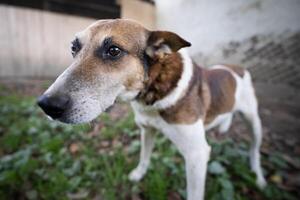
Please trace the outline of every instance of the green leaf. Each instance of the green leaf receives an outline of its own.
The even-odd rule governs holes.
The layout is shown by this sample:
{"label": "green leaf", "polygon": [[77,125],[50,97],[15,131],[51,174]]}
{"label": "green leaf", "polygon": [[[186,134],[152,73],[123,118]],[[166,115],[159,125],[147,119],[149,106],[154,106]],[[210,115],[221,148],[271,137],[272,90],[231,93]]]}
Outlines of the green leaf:
{"label": "green leaf", "polygon": [[221,174],[225,172],[225,168],[221,165],[221,163],[217,161],[214,161],[210,163],[208,167],[208,172],[212,174],[217,174],[215,175],[220,174]]}
{"label": "green leaf", "polygon": [[220,178],[219,180],[223,188],[229,190],[233,190],[233,186],[230,180],[224,178]]}
{"label": "green leaf", "polygon": [[273,155],[275,156],[270,156],[269,159],[269,161],[275,165],[275,166],[279,168],[285,169],[289,166],[288,165],[284,159],[280,156],[278,155]]}

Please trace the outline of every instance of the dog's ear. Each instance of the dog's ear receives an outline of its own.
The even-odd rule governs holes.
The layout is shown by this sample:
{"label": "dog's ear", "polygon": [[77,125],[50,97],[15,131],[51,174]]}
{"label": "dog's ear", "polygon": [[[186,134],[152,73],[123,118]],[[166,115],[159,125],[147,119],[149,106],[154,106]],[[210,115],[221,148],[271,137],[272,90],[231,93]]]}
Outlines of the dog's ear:
{"label": "dog's ear", "polygon": [[147,42],[146,54],[151,58],[155,59],[156,58],[162,58],[165,54],[169,54],[173,52],[177,52],[180,48],[191,46],[191,43],[188,42],[176,34],[172,32],[164,31],[151,31]]}

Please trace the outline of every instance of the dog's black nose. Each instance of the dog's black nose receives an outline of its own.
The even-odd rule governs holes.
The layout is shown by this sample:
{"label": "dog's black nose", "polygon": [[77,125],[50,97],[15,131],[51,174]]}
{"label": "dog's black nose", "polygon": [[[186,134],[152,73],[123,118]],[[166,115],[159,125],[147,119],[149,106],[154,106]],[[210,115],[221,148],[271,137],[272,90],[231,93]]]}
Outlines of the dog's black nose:
{"label": "dog's black nose", "polygon": [[43,95],[38,98],[37,103],[42,109],[45,113],[54,119],[60,118],[68,107],[70,102],[70,98],[68,96],[64,95],[59,95],[51,97],[50,97],[46,95]]}

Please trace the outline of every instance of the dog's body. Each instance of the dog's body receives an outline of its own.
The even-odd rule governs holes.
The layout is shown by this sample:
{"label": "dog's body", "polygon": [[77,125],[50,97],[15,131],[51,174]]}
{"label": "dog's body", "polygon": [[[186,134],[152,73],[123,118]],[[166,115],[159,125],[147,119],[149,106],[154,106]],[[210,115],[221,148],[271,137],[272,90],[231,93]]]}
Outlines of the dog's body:
{"label": "dog's body", "polygon": [[[45,93],[39,100],[39,104],[48,115],[61,121],[71,123],[77,123],[90,121],[108,107],[113,104],[116,98],[130,101],[134,111],[136,123],[141,129],[141,138],[142,146],[139,165],[131,172],[129,179],[136,181],[140,180],[147,171],[154,143],[153,128],[159,130],[175,144],[184,158],[186,164],[188,200],[203,200],[207,163],[209,159],[210,149],[205,137],[205,130],[219,126],[220,132],[225,132],[229,129],[234,111],[242,112],[252,126],[254,142],[251,147],[250,154],[251,169],[256,173],[258,186],[262,187],[266,184],[261,170],[259,149],[262,137],[261,122],[258,114],[257,101],[249,72],[240,67],[224,65],[219,65],[206,69],[200,67],[194,64],[184,49],[178,51],[178,49],[191,45],[174,33],[157,31],[150,32],[136,23],[128,20],[108,20],[95,23],[79,35],[73,44],[79,43],[80,48],[74,48],[75,61],[71,67],[67,69]],[[123,39],[117,39],[123,35]]]}
{"label": "dog's body", "polygon": [[180,81],[185,81],[181,85],[177,86],[163,98],[155,103],[151,106],[147,106],[143,102],[135,101],[131,103],[135,114],[135,118],[136,122],[141,129],[142,136],[141,139],[142,147],[139,165],[130,175],[130,179],[137,181],[141,179],[145,173],[149,164],[150,157],[153,146],[153,136],[150,128],[154,128],[159,130],[175,144],[184,157],[186,162],[186,169],[188,181],[188,193],[190,199],[201,199],[203,196],[203,191],[205,182],[206,164],[209,158],[210,148],[205,139],[205,131],[218,126],[221,133],[226,132],[230,127],[233,115],[237,111],[242,112],[250,123],[253,129],[254,142],[250,151],[251,167],[257,176],[257,183],[261,188],[266,184],[261,170],[260,163],[259,147],[261,142],[261,123],[258,115],[257,104],[249,72],[241,68],[222,65],[217,65],[207,69],[201,68],[193,64],[185,53],[181,53],[181,58],[186,59],[184,62],[184,69]]}

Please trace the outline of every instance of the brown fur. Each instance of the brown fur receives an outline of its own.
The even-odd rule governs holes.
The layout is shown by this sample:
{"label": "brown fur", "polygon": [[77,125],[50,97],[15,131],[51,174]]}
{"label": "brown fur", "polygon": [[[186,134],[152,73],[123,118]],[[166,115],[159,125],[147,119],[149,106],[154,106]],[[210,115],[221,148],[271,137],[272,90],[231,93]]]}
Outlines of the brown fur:
{"label": "brown fur", "polygon": [[[118,79],[124,83],[124,85],[128,91],[133,90],[138,90],[143,88],[144,72],[140,58],[147,44],[147,39],[149,36],[150,31],[135,22],[128,20],[124,24],[124,20],[120,20],[104,20],[98,21],[83,31],[83,33],[78,36],[79,41],[81,42],[83,47],[75,58],[74,64],[76,67],[72,76],[74,80],[81,80],[88,85],[92,85],[96,81],[99,74],[107,74],[107,75]],[[108,37],[112,38],[112,42],[127,52],[125,56],[114,62],[107,63],[96,56],[94,52],[101,44],[103,40]]]}
{"label": "brown fur", "polygon": [[[209,123],[218,115],[231,111],[234,105],[234,98],[236,87],[236,82],[233,76],[229,71],[221,69],[205,69],[194,65],[193,70],[193,75],[186,93],[175,105],[160,111],[160,115],[169,123],[184,124],[190,124],[196,122],[199,118],[203,118],[206,125]],[[154,67],[150,73],[155,79],[148,82],[148,88],[150,89],[144,91],[143,100],[146,104],[152,104],[156,101],[163,98],[175,88],[182,72],[182,64],[180,54],[174,53],[167,57],[173,61],[171,62],[165,62],[163,66],[160,64],[156,64],[159,66],[150,66]],[[161,76],[166,76],[167,78],[161,80]],[[171,64],[168,68],[167,64]]]}
{"label": "brown fur", "polygon": [[163,44],[167,44],[170,49],[174,52],[177,52],[180,48],[191,46],[191,43],[188,42],[176,34],[166,31],[152,31],[150,36],[148,40],[148,45],[152,45],[158,48]]}
{"label": "brown fur", "polygon": [[206,125],[215,119],[217,115],[218,115],[231,111],[234,105],[235,101],[235,96],[234,98],[236,87],[236,82],[234,78],[231,73],[225,70],[221,69],[213,69],[209,70],[205,70],[205,80],[207,83],[209,88],[211,101],[210,99],[210,105],[206,113],[205,119],[204,121]]}
{"label": "brown fur", "polygon": [[194,67],[193,72],[194,72],[188,88],[184,97],[179,100],[175,105],[168,108],[160,111],[160,115],[169,123],[175,123],[180,124],[184,123],[187,124],[191,124],[198,120],[200,117],[204,117],[205,113],[206,104],[208,99],[204,99],[203,96],[203,87],[203,83],[202,79],[203,75],[202,69],[195,66]]}
{"label": "brown fur", "polygon": [[145,84],[145,89],[141,93],[139,98],[143,100],[148,106],[159,100],[163,98],[173,90],[176,86],[181,76],[183,69],[181,58],[179,53],[173,53],[165,56],[157,61],[154,65],[150,66],[148,75],[148,79]]}
{"label": "brown fur", "polygon": [[239,66],[235,65],[224,64],[224,66],[225,66],[231,69],[232,70],[241,77],[243,78],[245,73],[245,69]]}

